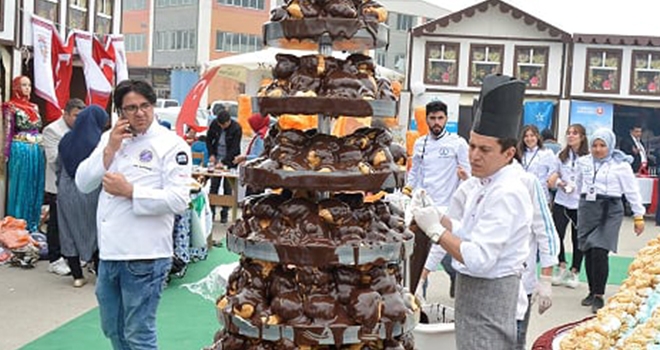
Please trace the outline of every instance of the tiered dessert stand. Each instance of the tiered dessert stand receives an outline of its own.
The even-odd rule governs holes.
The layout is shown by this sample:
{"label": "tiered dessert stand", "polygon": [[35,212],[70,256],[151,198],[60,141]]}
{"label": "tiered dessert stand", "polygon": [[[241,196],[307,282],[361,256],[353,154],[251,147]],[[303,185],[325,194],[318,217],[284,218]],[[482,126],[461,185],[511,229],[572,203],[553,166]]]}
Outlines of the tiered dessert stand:
{"label": "tiered dessert stand", "polygon": [[[263,165],[278,163],[267,153],[274,147],[287,147],[295,151],[306,145],[313,153],[328,143],[348,146],[363,153],[365,164],[373,160],[365,151],[385,153],[392,136],[382,129],[365,129],[359,134],[338,138],[329,135],[331,118],[339,116],[364,117],[390,117],[396,115],[398,104],[394,101],[316,97],[255,97],[252,102],[262,115],[299,114],[307,115],[318,114],[318,129],[314,132],[270,130],[265,155],[241,169],[242,184],[256,188],[285,189],[281,194],[269,194],[248,198],[243,205],[243,217],[228,230],[227,245],[229,250],[241,255],[240,267],[230,277],[227,292],[218,298],[217,309],[222,328],[216,335],[212,349],[415,349],[411,333],[419,319],[419,302],[402,285],[401,264],[413,251],[414,237],[404,226],[401,213],[384,202],[364,202],[364,193],[379,190],[388,176],[394,175],[400,187],[403,171],[387,167],[362,172],[331,164],[332,172]],[[333,50],[363,51],[388,46],[389,28],[379,22],[362,19],[314,18],[269,22],[264,25],[264,41],[269,46],[291,49],[317,48],[321,56],[330,56]],[[303,156],[293,159],[305,164],[311,158]]]}

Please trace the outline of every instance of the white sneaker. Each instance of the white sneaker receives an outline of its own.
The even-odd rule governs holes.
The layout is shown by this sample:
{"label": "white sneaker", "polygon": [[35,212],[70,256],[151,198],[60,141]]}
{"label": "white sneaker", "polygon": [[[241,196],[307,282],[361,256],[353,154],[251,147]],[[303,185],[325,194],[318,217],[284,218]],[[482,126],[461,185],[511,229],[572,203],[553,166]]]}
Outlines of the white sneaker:
{"label": "white sneaker", "polygon": [[71,272],[69,267],[65,260],[61,258],[49,264],[47,271],[61,276],[65,276],[70,274]]}
{"label": "white sneaker", "polygon": [[552,285],[554,286],[558,286],[563,284],[563,280],[565,279],[565,275],[568,271],[564,268],[558,268],[553,271],[552,281]]}
{"label": "white sneaker", "polygon": [[579,278],[578,274],[571,271],[570,271],[565,281],[564,280],[564,285],[569,288],[574,289],[578,287],[579,283]]}

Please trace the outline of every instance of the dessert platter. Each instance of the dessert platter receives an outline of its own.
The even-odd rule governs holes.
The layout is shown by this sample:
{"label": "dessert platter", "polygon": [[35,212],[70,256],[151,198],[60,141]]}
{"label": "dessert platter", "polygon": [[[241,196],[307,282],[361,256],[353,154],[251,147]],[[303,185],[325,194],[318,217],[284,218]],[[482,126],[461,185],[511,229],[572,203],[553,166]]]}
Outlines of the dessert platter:
{"label": "dessert platter", "polygon": [[549,331],[538,339],[535,343],[533,349],[544,350],[593,350],[597,349],[612,350],[660,349],[660,291],[660,236],[648,242],[646,246],[639,251],[629,268],[628,276],[616,294],[609,298],[603,308],[599,310],[596,316],[575,323],[562,326]]}
{"label": "dessert platter", "polygon": [[397,103],[388,80],[375,78],[372,58],[354,53],[343,60],[329,56],[332,50],[366,50],[386,46],[388,42],[387,11],[374,0],[333,0],[327,1],[291,0],[272,12],[271,21],[264,25],[265,45],[297,49],[315,47],[321,54],[304,56],[279,55],[272,83],[261,90],[253,102],[264,115],[300,114],[318,118],[318,128],[308,130],[294,130],[273,126],[265,138],[263,155],[241,167],[241,183],[256,189],[271,188],[280,190],[247,198],[242,204],[243,214],[227,231],[227,248],[241,256],[239,267],[230,275],[226,292],[217,298],[216,309],[221,326],[210,349],[321,349],[326,350],[415,349],[412,333],[420,319],[420,301],[403,286],[402,261],[411,255],[415,237],[403,224],[403,214],[398,208],[367,194],[378,191],[391,176],[396,187],[403,186],[405,152],[393,144],[390,132],[377,128],[364,128],[342,138],[329,135],[331,118],[339,116],[363,117],[396,116]]}

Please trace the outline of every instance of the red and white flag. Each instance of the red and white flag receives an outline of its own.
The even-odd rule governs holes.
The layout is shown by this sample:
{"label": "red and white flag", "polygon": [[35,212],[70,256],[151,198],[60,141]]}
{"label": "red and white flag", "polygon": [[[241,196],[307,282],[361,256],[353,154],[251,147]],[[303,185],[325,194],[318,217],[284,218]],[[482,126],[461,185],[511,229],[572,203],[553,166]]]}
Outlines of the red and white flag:
{"label": "red and white flag", "polygon": [[119,83],[125,80],[129,79],[128,66],[125,50],[124,36],[120,34],[118,35],[111,35],[107,36],[106,49],[110,46],[114,47],[115,59],[115,67],[116,83]]}
{"label": "red and white flag", "polygon": [[52,22],[33,15],[32,20],[34,55],[34,79],[35,93],[46,101],[45,120],[49,122],[56,120],[62,115],[62,110],[70,97],[70,86],[73,68],[73,47],[74,43],[71,34],[64,43]]}
{"label": "red and white flag", "polygon": [[95,104],[100,106],[105,109],[108,104],[114,84],[114,70],[115,62],[114,51],[110,52],[106,51],[105,47],[90,33],[79,31],[75,31],[76,46],[80,57],[83,62],[85,79],[87,87],[87,104]]}

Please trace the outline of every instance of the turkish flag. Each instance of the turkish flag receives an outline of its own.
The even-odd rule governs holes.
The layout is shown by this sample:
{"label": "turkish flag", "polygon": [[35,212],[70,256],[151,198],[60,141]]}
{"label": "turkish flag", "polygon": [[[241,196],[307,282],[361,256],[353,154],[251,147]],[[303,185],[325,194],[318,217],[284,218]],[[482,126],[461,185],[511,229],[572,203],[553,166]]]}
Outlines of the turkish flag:
{"label": "turkish flag", "polygon": [[45,116],[46,122],[51,122],[59,118],[62,114],[62,110],[65,106],[69,98],[70,92],[70,86],[73,68],[73,61],[72,56],[74,43],[71,35],[67,40],[65,44],[60,37],[52,22],[41,18],[37,16],[33,16],[32,21],[34,52],[35,57],[34,61],[35,93],[46,101]]}
{"label": "turkish flag", "polygon": [[114,51],[108,52],[103,45],[90,33],[80,31],[76,31],[75,36],[76,46],[81,59],[83,61],[85,78],[88,93],[87,98],[87,104],[95,104],[105,109],[108,104],[114,84]]}
{"label": "turkish flag", "polygon": [[200,100],[206,89],[219,70],[220,66],[216,66],[206,71],[197,83],[193,87],[186,97],[182,106],[176,122],[176,133],[181,136],[185,135],[183,129],[184,125],[190,125],[188,126],[196,125],[196,115]]}

